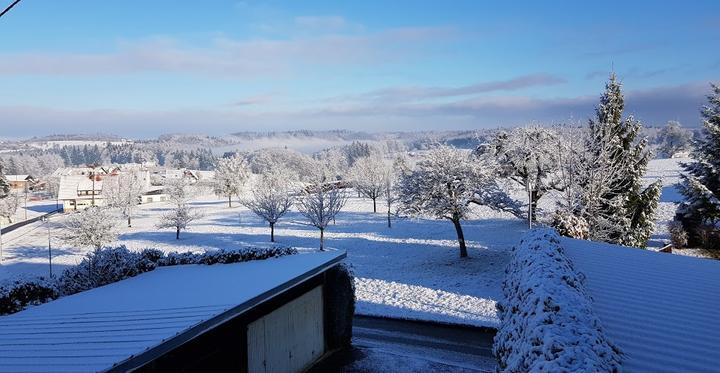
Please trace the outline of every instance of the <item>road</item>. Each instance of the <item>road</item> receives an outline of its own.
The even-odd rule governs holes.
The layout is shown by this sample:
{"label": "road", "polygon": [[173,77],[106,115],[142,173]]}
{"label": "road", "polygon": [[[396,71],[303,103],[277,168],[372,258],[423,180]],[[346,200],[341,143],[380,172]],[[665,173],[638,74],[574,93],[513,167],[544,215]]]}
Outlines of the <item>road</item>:
{"label": "road", "polygon": [[385,372],[389,371],[402,372],[493,372],[495,367],[495,360],[492,355],[493,331],[482,329],[440,325],[429,323],[359,316],[355,316],[353,328],[353,349],[336,354],[315,368],[312,372]]}

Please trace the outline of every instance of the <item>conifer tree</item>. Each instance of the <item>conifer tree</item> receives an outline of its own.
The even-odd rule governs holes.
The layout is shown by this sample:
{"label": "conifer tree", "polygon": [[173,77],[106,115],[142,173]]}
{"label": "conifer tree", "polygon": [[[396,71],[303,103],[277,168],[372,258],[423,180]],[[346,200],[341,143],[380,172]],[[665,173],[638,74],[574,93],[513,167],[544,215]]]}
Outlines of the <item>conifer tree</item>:
{"label": "conifer tree", "polygon": [[690,154],[694,161],[682,165],[685,172],[681,176],[683,181],[680,187],[680,191],[687,200],[678,208],[678,214],[685,228],[690,234],[691,239],[698,234],[694,230],[701,224],[709,224],[713,225],[720,220],[720,86],[711,83],[712,92],[707,97],[708,103],[701,111],[704,128],[701,135],[694,141],[694,147]]}
{"label": "conifer tree", "polygon": [[8,196],[10,189],[9,183],[7,181],[3,173],[2,167],[0,164],[0,198],[4,198]]}
{"label": "conifer tree", "polygon": [[[629,246],[644,247],[654,227],[654,218],[662,186],[659,181],[643,189],[642,179],[652,155],[647,149],[647,139],[638,137],[642,128],[642,124],[630,116],[623,118],[624,102],[621,83],[617,79],[612,73],[596,110],[596,117],[589,122],[589,132],[586,144],[587,184],[585,190],[585,206],[584,216],[590,224],[590,238]],[[601,188],[594,188],[589,185],[599,175],[606,175]]]}

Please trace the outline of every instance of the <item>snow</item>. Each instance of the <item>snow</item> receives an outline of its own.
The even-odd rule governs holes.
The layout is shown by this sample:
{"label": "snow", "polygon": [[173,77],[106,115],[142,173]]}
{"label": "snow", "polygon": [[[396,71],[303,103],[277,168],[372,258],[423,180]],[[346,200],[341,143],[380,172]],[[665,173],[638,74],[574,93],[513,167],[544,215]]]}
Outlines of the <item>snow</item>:
{"label": "snow", "polygon": [[[348,251],[347,262],[353,267],[356,278],[359,314],[377,315],[495,327],[499,322],[495,309],[496,300],[501,299],[501,285],[511,249],[527,230],[525,222],[508,214],[495,212],[483,207],[473,207],[470,219],[463,223],[470,258],[460,260],[455,230],[449,221],[425,219],[395,219],[392,228],[387,228],[385,213],[373,214],[371,200],[357,198],[353,191],[349,191],[350,199],[338,216],[336,224],[330,224],[326,233],[326,246]],[[191,224],[180,240],[175,240],[173,231],[155,229],[158,218],[172,206],[166,203],[154,203],[139,206],[131,228],[122,227],[116,244],[122,244],[133,250],[156,248],[165,252],[178,251],[198,252],[223,248],[255,247],[270,246],[268,224],[240,204],[233,203],[234,208],[227,208],[227,201],[220,197],[202,196],[193,200],[191,206],[203,212],[204,216]],[[0,267],[0,279],[23,273],[47,275],[47,225],[38,222],[3,235],[5,260]],[[305,224],[305,218],[294,208],[276,224],[276,245],[297,247],[302,250],[316,250],[319,244],[319,231]],[[72,248],[59,241],[66,214],[50,218],[54,273],[79,262],[88,249]],[[663,200],[672,196],[669,187],[678,181],[679,163],[688,159],[659,159],[650,161],[646,183],[662,178],[664,183]],[[661,247],[669,240],[666,227],[674,215],[676,203],[661,201],[656,229],[649,246]],[[549,193],[540,200],[539,205],[547,215],[554,210],[558,195]],[[526,193],[519,187],[511,191],[512,198],[525,201]]]}
{"label": "snow", "polygon": [[720,365],[720,356],[716,348],[720,343],[720,325],[717,321],[717,311],[720,307],[720,261],[693,258],[628,248],[606,244],[563,238],[561,242],[567,256],[574,264],[576,269],[586,275],[586,288],[593,299],[593,307],[608,335],[625,353],[623,364],[624,369],[631,372],[707,372],[716,371]]}
{"label": "snow", "polygon": [[279,258],[224,265],[191,265],[164,267],[129,279],[62,298],[0,319],[0,371],[94,371],[103,370],[157,345],[192,327],[223,313],[314,269],[325,265],[341,255],[338,250],[319,253],[291,255]]}
{"label": "snow", "polygon": [[648,184],[656,180],[661,179],[663,186],[657,211],[655,231],[648,243],[648,247],[658,248],[662,247],[669,242],[668,223],[674,219],[676,209],[683,198],[678,191],[677,186],[680,182],[681,163],[691,162],[692,160],[688,158],[672,158],[668,159],[654,159],[649,162],[647,172],[644,178],[645,183]]}
{"label": "snow", "polygon": [[[358,298],[357,313],[486,326],[497,326],[495,300],[499,298],[503,271],[509,258],[508,251],[526,229],[521,220],[485,209],[475,209],[472,220],[463,223],[470,258],[460,260],[455,230],[450,222],[443,220],[417,219],[397,219],[388,229],[385,213],[372,214],[372,201],[351,197],[335,223],[330,225],[326,233],[326,245],[348,252],[347,262],[352,266],[356,277]],[[241,205],[229,209],[222,197],[207,196],[195,199],[191,206],[205,213],[202,218],[190,224],[188,231],[181,233],[181,240],[175,240],[173,231],[155,229],[156,220],[172,206],[163,202],[139,206],[132,228],[122,226],[116,244],[122,244],[133,250],[156,248],[165,252],[178,251],[201,252],[208,249],[270,246],[268,224]],[[5,243],[5,261],[0,268],[0,279],[23,273],[47,275],[47,229],[39,222],[2,236]],[[276,226],[276,245],[297,247],[302,251],[315,251],[319,244],[319,230],[306,224],[303,216],[294,208]],[[78,264],[89,249],[72,248],[59,241],[67,215],[60,215],[50,220],[53,251],[53,270],[55,274],[67,266]]]}

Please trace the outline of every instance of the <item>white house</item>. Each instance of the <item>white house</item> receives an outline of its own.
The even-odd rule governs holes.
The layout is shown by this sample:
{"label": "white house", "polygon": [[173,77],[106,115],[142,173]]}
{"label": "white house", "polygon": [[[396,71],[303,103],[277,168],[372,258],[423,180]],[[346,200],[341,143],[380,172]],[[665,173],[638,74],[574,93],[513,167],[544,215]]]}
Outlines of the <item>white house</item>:
{"label": "white house", "polygon": [[11,190],[22,192],[31,190],[32,186],[34,186],[37,181],[33,176],[25,174],[21,175],[14,175],[10,174],[5,176],[6,180],[7,180]]}
{"label": "white house", "polygon": [[101,176],[73,175],[67,176],[60,176],[60,181],[58,195],[58,199],[63,205],[63,212],[82,210],[90,206],[102,206],[105,202],[105,197],[102,193],[103,183]]}

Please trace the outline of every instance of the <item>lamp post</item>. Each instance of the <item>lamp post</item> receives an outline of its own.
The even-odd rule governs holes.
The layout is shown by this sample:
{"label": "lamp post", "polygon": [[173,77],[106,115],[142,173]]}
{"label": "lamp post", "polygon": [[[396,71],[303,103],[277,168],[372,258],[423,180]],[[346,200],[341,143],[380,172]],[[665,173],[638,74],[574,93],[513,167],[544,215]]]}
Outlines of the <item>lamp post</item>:
{"label": "lamp post", "polygon": [[52,262],[51,241],[50,224],[50,219],[48,215],[47,215],[42,218],[42,220],[45,224],[47,228],[48,240],[48,249],[49,271],[49,277],[51,278],[53,277],[52,268]]}

